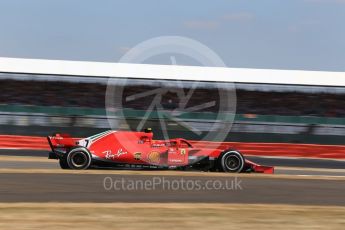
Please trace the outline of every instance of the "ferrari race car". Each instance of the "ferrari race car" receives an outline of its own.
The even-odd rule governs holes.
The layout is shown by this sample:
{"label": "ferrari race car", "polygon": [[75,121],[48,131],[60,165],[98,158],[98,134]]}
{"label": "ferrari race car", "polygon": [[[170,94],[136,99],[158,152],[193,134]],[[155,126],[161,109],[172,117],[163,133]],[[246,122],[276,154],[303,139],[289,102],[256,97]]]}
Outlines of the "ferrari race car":
{"label": "ferrari race car", "polygon": [[79,170],[94,167],[117,167],[151,169],[194,169],[206,171],[235,172],[247,172],[270,173],[274,173],[274,168],[269,166],[262,166],[245,159],[241,153],[229,147],[223,148],[199,148],[195,147],[185,139],[179,138],[167,140],[154,140],[152,131],[147,129],[143,132],[121,131],[108,131],[86,138],[79,140],[63,134],[56,134],[47,138],[52,151],[49,154],[49,159],[58,159],[62,169],[75,169]]}

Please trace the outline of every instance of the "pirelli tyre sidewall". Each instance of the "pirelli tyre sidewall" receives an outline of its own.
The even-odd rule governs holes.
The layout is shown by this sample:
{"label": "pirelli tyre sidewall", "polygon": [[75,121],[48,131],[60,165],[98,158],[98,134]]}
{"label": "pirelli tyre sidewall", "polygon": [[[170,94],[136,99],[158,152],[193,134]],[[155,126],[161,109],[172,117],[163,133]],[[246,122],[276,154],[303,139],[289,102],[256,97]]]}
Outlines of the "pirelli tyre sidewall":
{"label": "pirelli tyre sidewall", "polygon": [[68,166],[70,169],[81,170],[87,169],[90,167],[92,160],[91,154],[89,152],[86,148],[82,147],[77,147],[72,149],[67,153],[66,158],[66,162]]}
{"label": "pirelli tyre sidewall", "polygon": [[59,159],[59,164],[62,170],[63,169],[70,169],[67,163],[67,161],[66,156],[64,156]]}
{"label": "pirelli tyre sidewall", "polygon": [[223,172],[229,172],[238,173],[242,171],[244,167],[245,163],[245,160],[242,154],[239,152],[235,150],[226,150],[221,156],[218,163],[219,170]]}

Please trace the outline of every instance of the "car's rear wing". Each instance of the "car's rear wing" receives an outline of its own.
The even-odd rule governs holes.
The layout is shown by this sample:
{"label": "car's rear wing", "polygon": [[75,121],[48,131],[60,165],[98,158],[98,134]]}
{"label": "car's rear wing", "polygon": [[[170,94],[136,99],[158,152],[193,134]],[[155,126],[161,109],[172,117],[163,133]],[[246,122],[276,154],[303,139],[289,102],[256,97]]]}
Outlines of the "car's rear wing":
{"label": "car's rear wing", "polygon": [[55,159],[59,156],[63,154],[69,149],[77,145],[76,144],[77,139],[71,137],[70,135],[66,134],[55,134],[51,136],[48,136],[47,139],[52,152],[49,153],[49,158],[51,158]]}
{"label": "car's rear wing", "polygon": [[51,136],[48,136],[47,138],[48,142],[52,150],[53,150],[56,148],[68,148],[72,147],[76,145],[76,141],[70,135],[66,134],[55,134]]}

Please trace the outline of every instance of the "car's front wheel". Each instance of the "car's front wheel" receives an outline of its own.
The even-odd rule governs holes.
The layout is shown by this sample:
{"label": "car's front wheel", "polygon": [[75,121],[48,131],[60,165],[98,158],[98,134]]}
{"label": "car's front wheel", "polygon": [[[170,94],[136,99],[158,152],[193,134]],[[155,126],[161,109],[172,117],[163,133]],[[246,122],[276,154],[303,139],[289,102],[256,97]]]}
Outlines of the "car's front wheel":
{"label": "car's front wheel", "polygon": [[242,171],[244,167],[245,163],[245,160],[242,154],[239,152],[235,150],[231,150],[224,152],[220,157],[218,161],[218,167],[219,171],[225,172],[229,172],[238,173]]}

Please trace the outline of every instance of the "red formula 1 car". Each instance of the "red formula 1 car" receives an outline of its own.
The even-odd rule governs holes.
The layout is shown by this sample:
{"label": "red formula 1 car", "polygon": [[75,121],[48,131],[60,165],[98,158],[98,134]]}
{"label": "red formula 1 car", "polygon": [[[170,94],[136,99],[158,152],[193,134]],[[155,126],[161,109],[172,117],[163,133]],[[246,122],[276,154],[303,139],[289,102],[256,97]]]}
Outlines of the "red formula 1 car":
{"label": "red formula 1 car", "polygon": [[196,169],[206,171],[237,172],[249,172],[270,173],[274,173],[274,167],[262,166],[245,159],[240,152],[230,148],[215,149],[194,147],[186,140],[181,138],[166,140],[153,140],[153,134],[149,128],[143,132],[119,131],[108,131],[83,139],[78,140],[72,138],[67,135],[58,134],[47,137],[49,143],[52,150],[49,154],[49,159],[58,159],[62,169],[87,169],[91,167],[115,167],[138,168],[149,168],[167,169],[171,168],[178,169]]}

